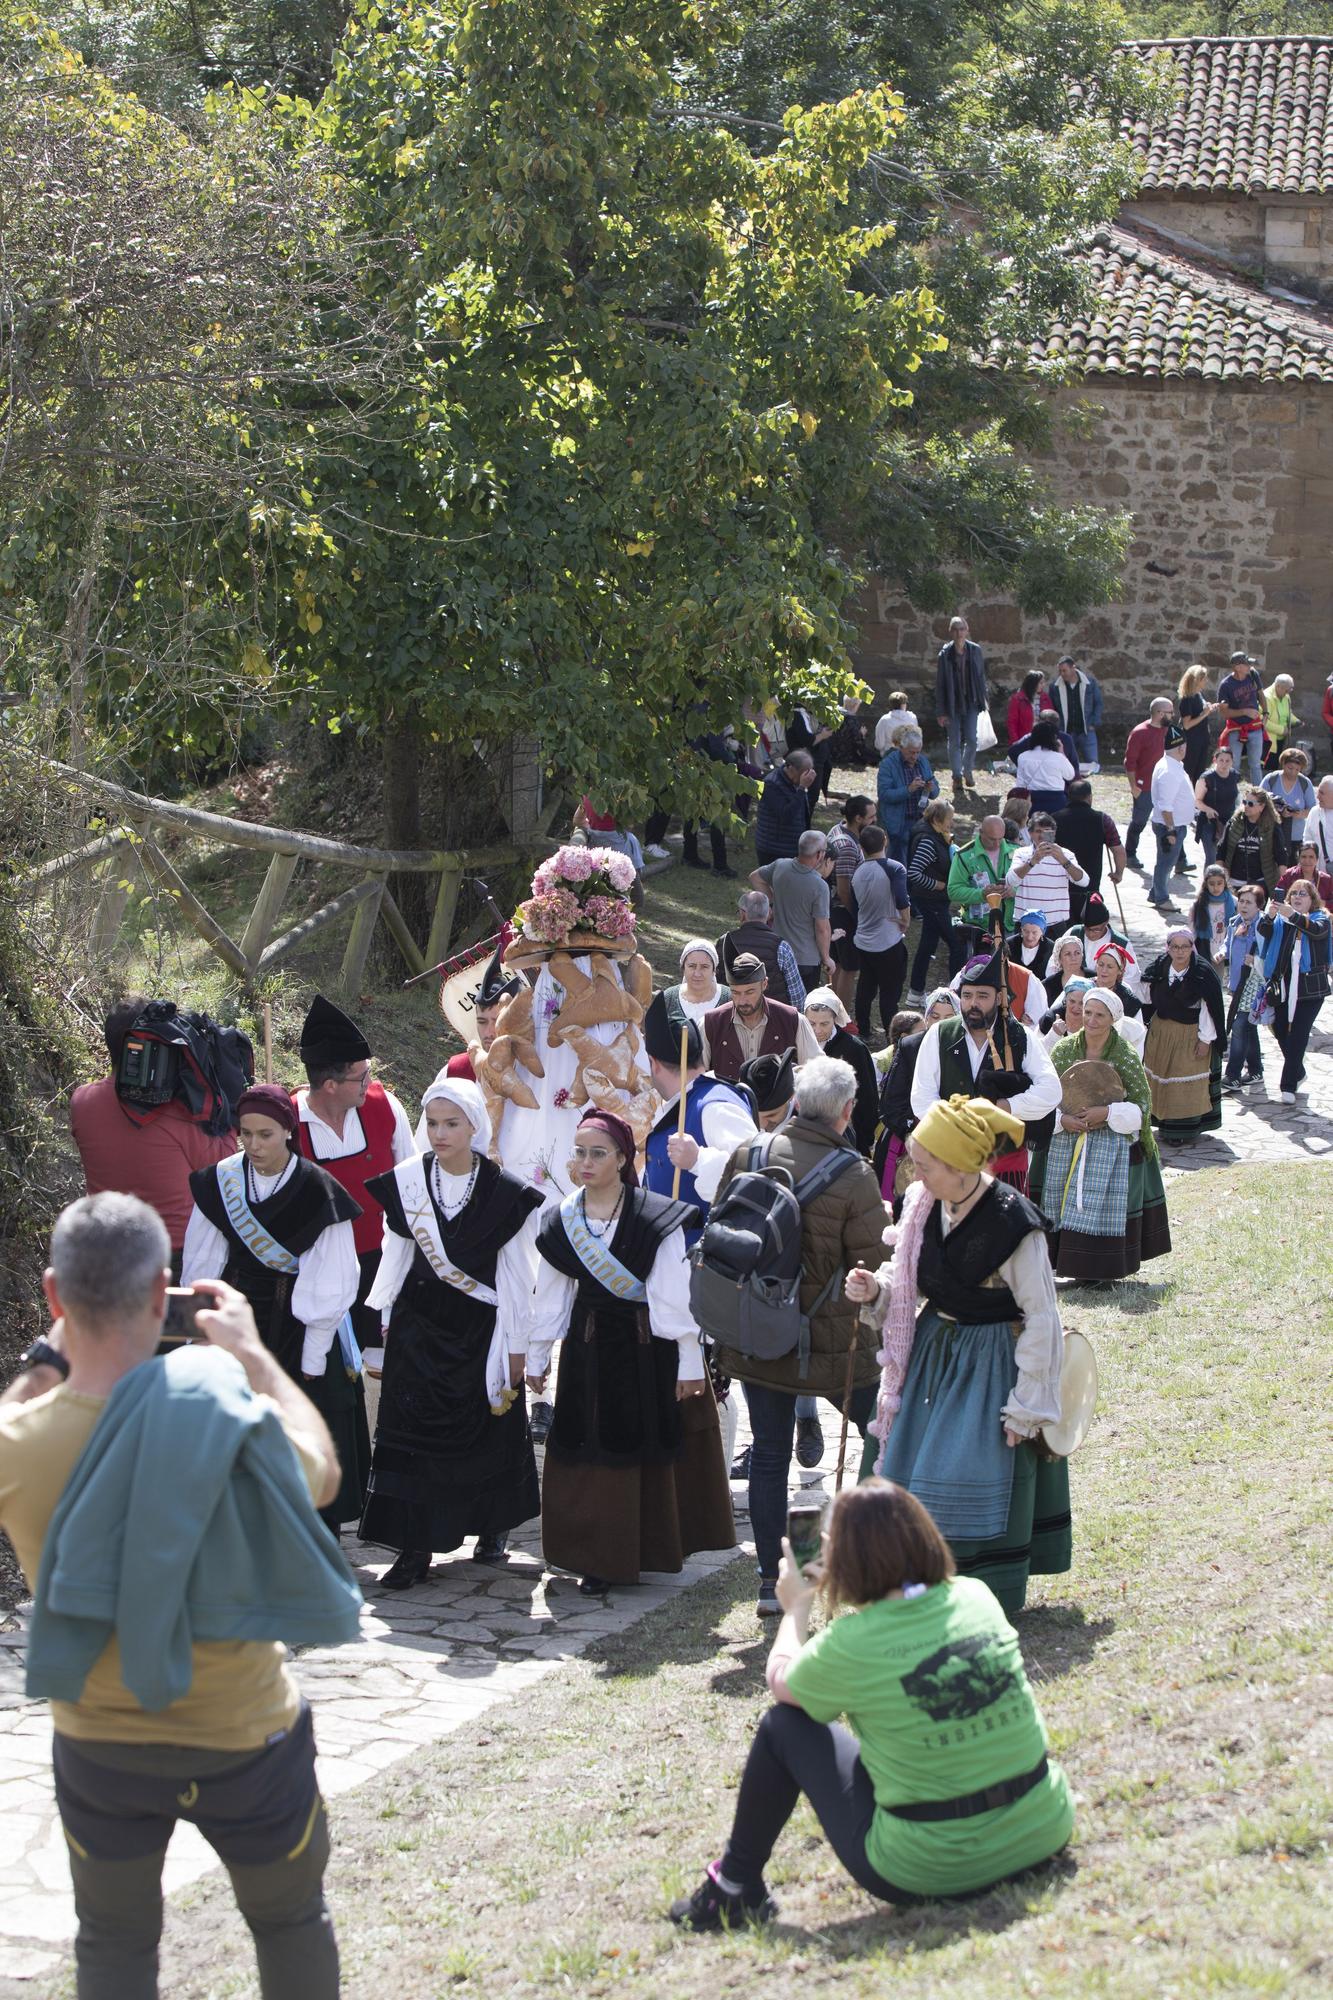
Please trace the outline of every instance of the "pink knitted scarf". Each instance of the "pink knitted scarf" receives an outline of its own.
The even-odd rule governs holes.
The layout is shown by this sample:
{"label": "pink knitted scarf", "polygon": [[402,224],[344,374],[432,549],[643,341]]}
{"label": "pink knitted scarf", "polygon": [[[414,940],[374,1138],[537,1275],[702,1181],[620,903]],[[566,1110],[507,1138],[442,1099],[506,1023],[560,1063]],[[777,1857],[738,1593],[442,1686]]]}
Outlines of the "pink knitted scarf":
{"label": "pink knitted scarf", "polygon": [[887,1278],[889,1301],[883,1328],[883,1343],[877,1356],[882,1371],[876,1416],[867,1428],[881,1443],[874,1470],[881,1473],[892,1423],[901,1405],[901,1392],[913,1345],[917,1313],[917,1273],[924,1230],[934,1199],[922,1182],[915,1182],[906,1191]]}

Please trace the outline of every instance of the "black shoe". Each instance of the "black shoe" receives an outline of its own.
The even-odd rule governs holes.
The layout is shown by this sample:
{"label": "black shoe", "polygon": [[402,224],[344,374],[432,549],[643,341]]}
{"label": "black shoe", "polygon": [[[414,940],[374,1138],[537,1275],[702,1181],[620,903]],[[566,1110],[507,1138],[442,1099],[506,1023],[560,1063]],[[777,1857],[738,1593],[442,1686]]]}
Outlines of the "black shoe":
{"label": "black shoe", "polygon": [[708,1874],[692,1896],[677,1899],[666,1913],[674,1924],[694,1932],[721,1931],[767,1923],[777,1915],[777,1908],[762,1882],[736,1895],[726,1894]]}
{"label": "black shoe", "polygon": [[749,1481],[751,1469],[751,1446],[746,1446],[737,1456],[730,1469],[729,1478],[734,1481]]}
{"label": "black shoe", "polygon": [[581,1593],[588,1596],[603,1596],[611,1587],[607,1581],[589,1573],[579,1580],[578,1588]]}
{"label": "black shoe", "polygon": [[432,1557],[431,1551],[403,1550],[380,1581],[380,1588],[389,1591],[405,1591],[426,1580],[430,1573]]}
{"label": "black shoe", "polygon": [[549,1434],[553,1419],[553,1405],[547,1401],[535,1401],[529,1413],[529,1425],[531,1437],[534,1443],[544,1443]]}
{"label": "black shoe", "polygon": [[727,879],[736,879],[737,875],[737,871],[729,866],[718,866],[714,865],[712,872],[720,878]]}
{"label": "black shoe", "polygon": [[1237,1093],[1242,1087],[1242,1079],[1225,1076],[1222,1081],[1220,1087],[1222,1093],[1227,1095]]}
{"label": "black shoe", "polygon": [[507,1549],[507,1534],[478,1537],[471,1559],[476,1562],[493,1566],[505,1566],[509,1560]]}
{"label": "black shoe", "polygon": [[804,1469],[812,1469],[820,1464],[826,1443],[818,1415],[811,1417],[798,1418],[796,1425],[795,1454],[798,1465]]}
{"label": "black shoe", "polygon": [[710,871],[711,867],[710,863],[703,861],[701,857],[696,854],[683,856],[685,865],[697,870]]}

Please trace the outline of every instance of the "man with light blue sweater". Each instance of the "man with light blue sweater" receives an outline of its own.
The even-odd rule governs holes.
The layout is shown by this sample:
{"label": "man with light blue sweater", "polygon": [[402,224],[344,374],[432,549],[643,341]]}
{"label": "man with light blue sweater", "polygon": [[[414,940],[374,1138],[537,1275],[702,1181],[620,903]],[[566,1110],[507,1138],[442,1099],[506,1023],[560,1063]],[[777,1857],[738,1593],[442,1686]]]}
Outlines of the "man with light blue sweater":
{"label": "man with light blue sweater", "polygon": [[34,1595],[27,1692],[52,1699],[56,1796],[68,1844],[78,1924],[75,1946],[78,2000],[156,2000],[163,1855],[177,1819],[194,1822],[224,1864],[254,1939],[264,2000],[334,2000],[339,1990],[338,1953],[321,1885],[330,1843],[315,1774],[313,1724],[285,1660],[285,1643],[336,1643],[356,1636],[361,1594],[315,1512],[339,1487],[337,1456],[321,1415],[263,1347],[247,1300],[217,1279],[193,1286],[197,1338],[158,1358],[169,1284],[168,1234],[155,1212],[131,1195],[101,1193],[70,1205],[56,1223],[44,1285],[54,1326],[22,1358],[18,1378],[0,1400],[0,1515]]}

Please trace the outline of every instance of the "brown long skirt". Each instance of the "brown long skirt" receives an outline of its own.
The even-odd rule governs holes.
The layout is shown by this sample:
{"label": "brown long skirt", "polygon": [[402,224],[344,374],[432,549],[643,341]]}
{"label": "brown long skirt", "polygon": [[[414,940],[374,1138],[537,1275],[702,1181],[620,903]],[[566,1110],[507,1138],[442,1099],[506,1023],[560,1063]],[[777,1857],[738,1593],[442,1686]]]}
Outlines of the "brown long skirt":
{"label": "brown long skirt", "polygon": [[705,1394],[681,1402],[682,1446],[677,1459],[638,1466],[610,1467],[547,1458],[542,1481],[542,1539],[544,1559],[551,1565],[614,1583],[635,1583],[642,1572],[679,1573],[687,1557],[697,1551],[735,1547],[736,1538],[727,1468],[723,1457],[717,1409],[710,1382],[705,1379]]}

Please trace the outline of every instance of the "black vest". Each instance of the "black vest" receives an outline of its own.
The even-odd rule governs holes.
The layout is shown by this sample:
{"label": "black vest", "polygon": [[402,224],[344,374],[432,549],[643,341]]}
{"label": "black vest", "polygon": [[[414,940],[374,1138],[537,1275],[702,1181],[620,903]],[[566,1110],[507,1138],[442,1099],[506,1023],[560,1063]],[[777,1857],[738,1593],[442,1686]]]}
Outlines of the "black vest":
{"label": "black vest", "polygon": [[1045,1230],[1045,1220],[1035,1206],[1013,1186],[996,1181],[946,1239],[942,1233],[940,1203],[934,1203],[923,1234],[918,1271],[918,1288],[931,1306],[964,1325],[982,1325],[1020,1318],[1017,1304],[1007,1286],[985,1283],[1031,1232]]}

